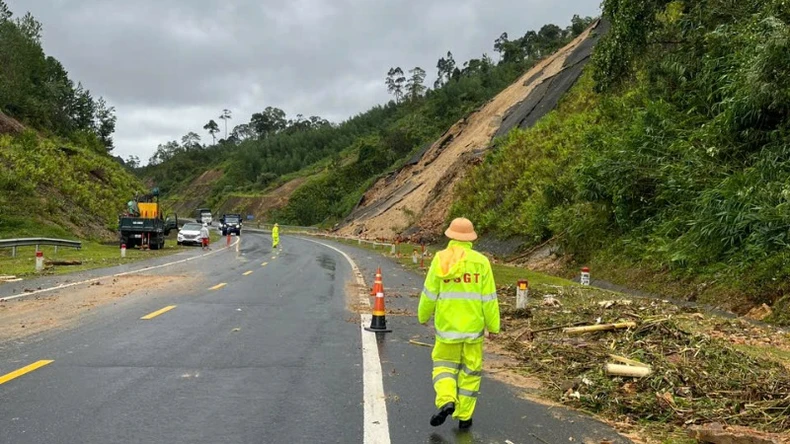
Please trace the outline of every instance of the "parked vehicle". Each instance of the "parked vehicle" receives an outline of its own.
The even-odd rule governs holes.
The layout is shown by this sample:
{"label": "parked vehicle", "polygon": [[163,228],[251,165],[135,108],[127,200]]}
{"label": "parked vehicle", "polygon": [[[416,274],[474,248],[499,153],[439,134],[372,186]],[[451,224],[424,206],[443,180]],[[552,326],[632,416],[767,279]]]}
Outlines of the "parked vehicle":
{"label": "parked vehicle", "polygon": [[200,245],[201,241],[200,234],[202,226],[202,223],[195,223],[191,222],[184,225],[179,231],[177,237],[177,245],[193,244]]}
{"label": "parked vehicle", "polygon": [[240,235],[242,226],[242,219],[240,214],[224,214],[220,219],[220,229],[223,236],[227,236],[229,234],[233,234]]}
{"label": "parked vehicle", "polygon": [[164,247],[166,238],[173,226],[166,224],[163,215],[159,202],[159,188],[154,188],[150,194],[135,197],[127,203],[127,212],[119,217],[119,233],[120,243],[128,248],[139,246],[156,250]]}

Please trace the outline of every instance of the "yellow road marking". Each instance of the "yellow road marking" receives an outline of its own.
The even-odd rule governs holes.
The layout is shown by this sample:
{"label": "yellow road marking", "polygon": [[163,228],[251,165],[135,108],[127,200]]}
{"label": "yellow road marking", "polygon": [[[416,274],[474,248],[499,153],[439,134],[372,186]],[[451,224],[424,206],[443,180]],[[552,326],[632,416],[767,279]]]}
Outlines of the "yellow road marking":
{"label": "yellow road marking", "polygon": [[210,288],[210,290],[217,290],[227,285],[227,283],[220,283]]}
{"label": "yellow road marking", "polygon": [[0,384],[3,384],[14,379],[51,363],[55,361],[51,360],[40,360],[36,362],[2,376],[0,376]]}
{"label": "yellow road marking", "polygon": [[243,275],[246,276],[247,276],[253,273],[253,272],[251,269],[250,271],[244,272]]}
{"label": "yellow road marking", "polygon": [[262,267],[267,265],[269,263],[267,262],[263,262],[261,265]]}
{"label": "yellow road marking", "polygon": [[149,320],[175,308],[176,306],[174,305],[170,305],[172,306],[167,306],[161,309],[148,314],[140,318],[142,320]]}

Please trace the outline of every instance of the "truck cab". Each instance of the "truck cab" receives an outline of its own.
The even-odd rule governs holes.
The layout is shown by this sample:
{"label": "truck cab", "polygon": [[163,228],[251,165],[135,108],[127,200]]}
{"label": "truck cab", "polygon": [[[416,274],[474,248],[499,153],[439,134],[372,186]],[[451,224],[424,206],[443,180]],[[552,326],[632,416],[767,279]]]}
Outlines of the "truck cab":
{"label": "truck cab", "polygon": [[196,222],[203,224],[212,225],[213,221],[213,217],[211,213],[210,209],[205,208],[201,208],[196,210]]}

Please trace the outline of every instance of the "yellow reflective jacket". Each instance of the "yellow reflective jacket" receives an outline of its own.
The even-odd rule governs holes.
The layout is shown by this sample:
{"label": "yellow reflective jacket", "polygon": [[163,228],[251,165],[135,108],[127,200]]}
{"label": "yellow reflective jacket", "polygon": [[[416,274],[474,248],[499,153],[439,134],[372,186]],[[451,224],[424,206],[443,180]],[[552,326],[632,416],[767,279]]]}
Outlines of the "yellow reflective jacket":
{"label": "yellow reflective jacket", "polygon": [[272,232],[272,237],[275,239],[279,239],[279,227],[273,227]]}
{"label": "yellow reflective jacket", "polygon": [[440,251],[432,260],[420,298],[418,313],[418,321],[423,324],[430,319],[431,315],[435,315],[436,341],[451,343],[482,341],[485,329],[492,333],[500,333],[500,315],[493,275],[489,260],[483,255],[473,250],[471,242],[450,241],[447,249]]}

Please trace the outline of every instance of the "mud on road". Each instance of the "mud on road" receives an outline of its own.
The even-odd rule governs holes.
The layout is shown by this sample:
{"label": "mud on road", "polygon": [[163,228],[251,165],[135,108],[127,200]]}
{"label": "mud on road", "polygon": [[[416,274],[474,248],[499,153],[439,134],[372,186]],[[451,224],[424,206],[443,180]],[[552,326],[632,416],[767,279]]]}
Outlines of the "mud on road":
{"label": "mud on road", "polygon": [[95,315],[101,307],[110,304],[116,304],[127,298],[141,298],[165,290],[174,291],[195,283],[194,278],[183,275],[136,275],[132,276],[111,277],[90,283],[29,297],[0,302],[0,345],[6,342],[23,339],[36,334],[77,325],[87,317]]}

